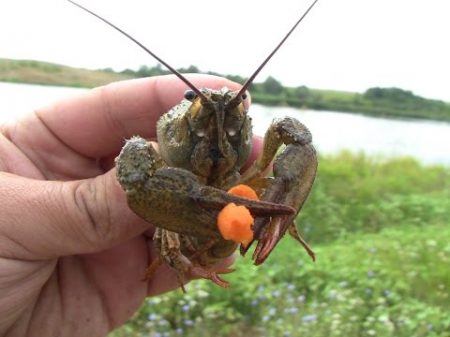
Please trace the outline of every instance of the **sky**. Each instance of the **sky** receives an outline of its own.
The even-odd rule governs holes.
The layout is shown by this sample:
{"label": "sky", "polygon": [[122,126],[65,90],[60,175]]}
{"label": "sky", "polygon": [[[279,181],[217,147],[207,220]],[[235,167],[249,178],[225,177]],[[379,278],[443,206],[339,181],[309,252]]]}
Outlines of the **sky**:
{"label": "sky", "polygon": [[[425,97],[450,101],[450,0],[319,0],[316,6],[256,79],[261,82],[271,75],[286,85],[362,92],[371,87],[400,87]],[[175,68],[197,65],[201,70],[248,77],[271,51],[311,2],[306,0],[281,0],[277,1],[255,0],[240,1],[176,0],[155,1],[147,0],[79,0],[82,4],[113,22],[132,35]],[[111,28],[64,0],[0,0],[0,57],[5,58],[42,60],[77,67],[92,69],[111,67],[117,71],[127,68],[138,69],[141,65],[153,66],[158,62]]]}

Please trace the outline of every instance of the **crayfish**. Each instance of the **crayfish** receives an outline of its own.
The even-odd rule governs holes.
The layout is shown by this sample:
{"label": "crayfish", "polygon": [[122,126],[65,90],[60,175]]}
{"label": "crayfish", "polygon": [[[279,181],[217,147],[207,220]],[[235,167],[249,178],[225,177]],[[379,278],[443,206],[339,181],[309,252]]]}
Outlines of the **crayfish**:
{"label": "crayfish", "polygon": [[[100,19],[139,45],[166,67],[189,87],[181,102],[161,117],[157,123],[158,152],[148,140],[136,136],[128,139],[116,160],[117,177],[127,196],[129,207],[142,218],[156,226],[153,240],[160,254],[158,262],[164,262],[175,268],[182,282],[185,273],[210,280],[223,287],[229,286],[219,275],[230,270],[211,271],[209,267],[217,261],[233,254],[238,246],[238,242],[224,239],[217,227],[217,218],[220,211],[230,203],[245,206],[255,219],[252,227],[253,239],[239,248],[244,255],[255,240],[257,245],[252,257],[257,265],[263,263],[287,231],[303,245],[310,256],[314,259],[314,253],[299,234],[294,225],[294,220],[308,196],[315,178],[317,167],[317,159],[310,131],[296,119],[288,117],[273,121],[265,135],[262,154],[246,171],[240,172],[250,153],[252,141],[252,124],[245,105],[246,91],[258,73],[284,42],[315,4],[315,0],[283,39],[246,82],[239,91],[232,91],[226,88],[215,90],[204,88],[198,89],[181,74],[129,35],[105,19],[78,4],[74,4]],[[259,200],[233,195],[225,191],[238,184],[245,184],[254,189],[259,196]],[[265,177],[264,173],[273,161],[273,177]],[[155,269],[154,263],[147,272],[148,277]],[[279,149],[283,144],[285,148],[278,154]]]}

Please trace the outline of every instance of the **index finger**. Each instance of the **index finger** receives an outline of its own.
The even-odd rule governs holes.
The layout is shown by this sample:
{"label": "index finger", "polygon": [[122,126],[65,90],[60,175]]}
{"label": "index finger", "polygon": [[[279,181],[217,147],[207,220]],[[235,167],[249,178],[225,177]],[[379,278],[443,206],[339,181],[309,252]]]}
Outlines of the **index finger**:
{"label": "index finger", "polygon": [[[94,158],[105,157],[115,153],[121,148],[124,139],[136,135],[151,139],[156,137],[156,123],[159,117],[182,100],[186,85],[173,75],[167,75],[119,82],[100,87],[45,108],[36,111],[39,119],[53,135],[76,152],[88,157]],[[225,86],[233,90],[238,90],[242,85],[223,78],[209,75],[192,74],[186,76],[197,88],[204,88],[219,89]],[[27,129],[28,134],[32,134],[33,130]]]}

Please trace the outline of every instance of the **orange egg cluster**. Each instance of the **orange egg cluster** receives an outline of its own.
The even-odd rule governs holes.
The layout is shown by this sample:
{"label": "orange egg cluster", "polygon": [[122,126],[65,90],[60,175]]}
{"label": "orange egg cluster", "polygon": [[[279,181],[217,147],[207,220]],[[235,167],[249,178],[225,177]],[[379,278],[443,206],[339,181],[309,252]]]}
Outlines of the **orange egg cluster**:
{"label": "orange egg cluster", "polygon": [[[239,206],[233,203],[229,203],[218,213],[217,223],[219,230],[224,239],[231,240],[246,246],[253,240],[253,232],[251,228],[254,222],[254,219],[249,210],[244,206]],[[228,193],[249,199],[258,200],[258,197],[255,191],[249,186],[241,184],[234,187],[229,190]]]}
{"label": "orange egg cluster", "polygon": [[259,199],[255,191],[250,187],[247,185],[241,184],[233,187],[226,192],[237,196],[238,196],[254,200],[259,200]]}

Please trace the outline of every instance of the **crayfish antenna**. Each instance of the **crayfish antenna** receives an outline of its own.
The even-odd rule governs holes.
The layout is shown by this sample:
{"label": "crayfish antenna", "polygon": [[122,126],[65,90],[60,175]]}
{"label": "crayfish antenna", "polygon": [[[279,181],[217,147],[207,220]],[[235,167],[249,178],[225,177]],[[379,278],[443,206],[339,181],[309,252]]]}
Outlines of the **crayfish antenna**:
{"label": "crayfish antenna", "polygon": [[97,14],[81,5],[72,0],[66,0],[83,10],[97,18],[116,30],[139,46],[140,47],[168,69],[169,70],[189,87],[196,93],[198,97],[200,97],[203,102],[207,102],[208,98],[185,77],[174,68],[172,67],[158,56],[129,34],[106,19]]}
{"label": "crayfish antenna", "polygon": [[259,66],[256,70],[247,80],[243,85],[242,87],[236,96],[237,97],[241,97],[245,92],[259,73],[273,56],[280,48],[288,38],[310,11],[318,1],[319,0],[315,0],[308,8],[303,14],[296,22],[293,26],[278,44],[266,58]]}

